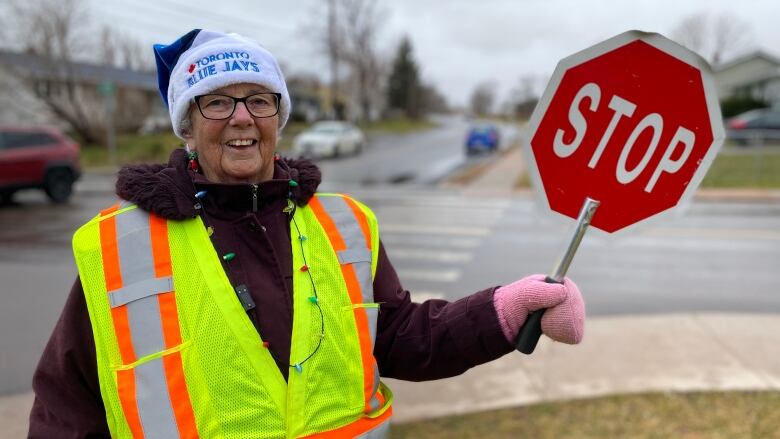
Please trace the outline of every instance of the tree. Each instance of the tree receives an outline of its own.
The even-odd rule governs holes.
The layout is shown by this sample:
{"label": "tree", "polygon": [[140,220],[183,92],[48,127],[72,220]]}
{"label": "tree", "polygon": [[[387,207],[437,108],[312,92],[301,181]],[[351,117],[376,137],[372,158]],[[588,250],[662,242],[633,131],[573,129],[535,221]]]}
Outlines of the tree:
{"label": "tree", "polygon": [[83,0],[17,0],[9,5],[14,17],[13,32],[20,43],[17,49],[33,58],[38,64],[36,74],[31,74],[28,66],[5,66],[17,81],[49,113],[69,126],[70,130],[86,143],[100,143],[104,138],[111,113],[119,129],[137,129],[151,110],[152,103],[147,94],[132,90],[125,90],[104,84],[102,90],[122,100],[123,105],[117,107],[115,113],[106,111],[107,98],[98,91],[97,84],[85,82],[79,72],[86,67],[85,61],[118,67],[129,67],[151,69],[151,57],[144,57],[138,44],[107,28],[97,32],[90,24],[88,11]]}
{"label": "tree", "polygon": [[367,121],[371,119],[371,113],[373,97],[372,92],[380,76],[380,65],[375,49],[377,32],[380,24],[377,0],[341,0],[341,5],[343,12],[343,17],[344,57],[357,84],[357,94],[361,112],[361,119]]}
{"label": "tree", "polygon": [[700,55],[713,65],[717,65],[723,62],[724,58],[734,52],[745,48],[750,42],[750,30],[748,25],[737,17],[723,14],[718,16],[705,13],[698,13],[682,19],[672,30],[671,35],[672,39]]}
{"label": "tree", "polygon": [[420,107],[420,92],[421,88],[417,64],[413,57],[411,40],[407,36],[402,39],[395,58],[393,62],[387,88],[387,102],[390,109],[401,110],[408,118],[417,119],[423,114]]}
{"label": "tree", "polygon": [[470,107],[473,114],[477,116],[485,116],[491,114],[495,100],[495,85],[491,82],[483,82],[476,87],[472,93],[470,100]]}

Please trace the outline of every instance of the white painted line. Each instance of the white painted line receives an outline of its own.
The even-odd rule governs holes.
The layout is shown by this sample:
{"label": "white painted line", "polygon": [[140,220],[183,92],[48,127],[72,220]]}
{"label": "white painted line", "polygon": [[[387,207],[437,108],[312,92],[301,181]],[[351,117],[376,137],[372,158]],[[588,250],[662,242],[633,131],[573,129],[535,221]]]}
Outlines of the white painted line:
{"label": "white painted line", "polygon": [[410,291],[411,300],[417,303],[421,303],[433,299],[443,299],[445,295],[441,292],[435,291],[418,291],[412,292]]}
{"label": "white painted line", "polygon": [[451,263],[458,262],[466,262],[470,261],[474,258],[470,253],[451,251],[431,250],[416,248],[400,248],[394,247],[386,251],[392,260],[419,260]]}
{"label": "white painted line", "polygon": [[398,272],[399,278],[405,281],[409,280],[439,282],[455,282],[460,278],[461,274],[460,270],[430,270],[408,269],[399,269]]}
{"label": "white painted line", "polygon": [[452,235],[475,236],[487,236],[490,232],[489,228],[479,227],[466,227],[444,226],[425,225],[413,224],[397,224],[380,224],[380,230],[386,232],[409,233],[432,234],[442,235],[443,234]]}
{"label": "white painted line", "polygon": [[472,249],[478,247],[482,241],[475,238],[467,238],[440,236],[426,236],[408,235],[393,233],[383,234],[380,237],[386,247],[392,246],[413,245],[420,245],[428,247],[449,247],[461,249]]}

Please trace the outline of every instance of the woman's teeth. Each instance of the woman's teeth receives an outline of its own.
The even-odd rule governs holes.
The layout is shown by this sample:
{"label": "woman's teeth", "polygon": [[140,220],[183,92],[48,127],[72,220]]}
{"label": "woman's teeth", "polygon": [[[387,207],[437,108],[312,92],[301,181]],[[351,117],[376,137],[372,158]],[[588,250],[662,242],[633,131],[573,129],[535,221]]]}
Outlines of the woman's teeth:
{"label": "woman's teeth", "polygon": [[231,146],[249,146],[255,143],[255,140],[251,139],[242,139],[238,140],[231,140],[227,142],[226,141],[226,145]]}

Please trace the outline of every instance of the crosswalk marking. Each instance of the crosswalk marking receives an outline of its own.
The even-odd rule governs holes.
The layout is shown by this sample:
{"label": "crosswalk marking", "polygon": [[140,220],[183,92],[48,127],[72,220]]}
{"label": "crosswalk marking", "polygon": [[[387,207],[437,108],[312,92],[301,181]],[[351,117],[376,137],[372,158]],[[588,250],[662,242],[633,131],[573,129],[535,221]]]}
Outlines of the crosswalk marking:
{"label": "crosswalk marking", "polygon": [[383,223],[380,227],[380,231],[385,232],[424,234],[439,234],[469,236],[487,236],[490,232],[489,228],[481,227],[440,226],[431,225],[409,224],[399,224],[401,223],[389,224]]}
{"label": "crosswalk marking", "polygon": [[411,300],[417,303],[421,303],[433,299],[442,299],[446,296],[442,292],[421,290],[419,291],[410,291]]}
{"label": "crosswalk marking", "polygon": [[439,270],[421,269],[410,269],[402,268],[397,270],[399,277],[403,280],[425,281],[436,282],[455,282],[460,279],[461,271],[456,269],[443,269]]}
{"label": "crosswalk marking", "polygon": [[473,257],[471,253],[465,252],[435,250],[431,250],[419,248],[413,248],[395,247],[387,253],[395,260],[399,259],[410,260],[421,260],[451,263],[472,261]]}

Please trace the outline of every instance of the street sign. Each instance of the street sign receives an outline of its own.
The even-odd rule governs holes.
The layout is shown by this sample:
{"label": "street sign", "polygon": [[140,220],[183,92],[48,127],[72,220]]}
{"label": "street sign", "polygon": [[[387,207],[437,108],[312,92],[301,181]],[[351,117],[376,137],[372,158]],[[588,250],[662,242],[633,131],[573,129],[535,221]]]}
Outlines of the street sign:
{"label": "street sign", "polygon": [[551,210],[576,219],[586,199],[596,200],[600,205],[591,222],[593,226],[611,233],[668,210],[690,197],[714,158],[725,136],[716,92],[709,65],[697,55],[658,34],[628,31],[568,57],[560,61],[530,120],[526,155],[535,183],[542,186]]}
{"label": "street sign", "polygon": [[[725,137],[717,96],[709,65],[697,55],[658,34],[628,31],[561,60],[555,70],[530,120],[526,155],[529,169],[537,187],[543,187],[550,209],[578,220],[575,230],[566,251],[546,280],[561,283],[585,232],[589,225],[611,233],[668,210],[691,197],[713,160]],[[541,321],[545,310],[538,310],[528,315],[515,343],[516,349],[527,354],[532,353],[541,334]]]}

